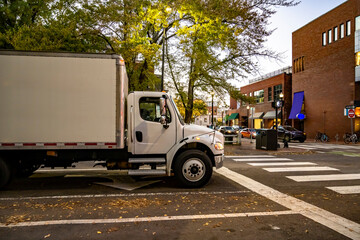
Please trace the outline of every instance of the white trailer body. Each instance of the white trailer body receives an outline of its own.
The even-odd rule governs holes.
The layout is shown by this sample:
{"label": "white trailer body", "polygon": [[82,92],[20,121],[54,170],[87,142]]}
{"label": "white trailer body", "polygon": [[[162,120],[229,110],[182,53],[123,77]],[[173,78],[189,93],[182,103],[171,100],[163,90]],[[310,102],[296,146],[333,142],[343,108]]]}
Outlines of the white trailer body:
{"label": "white trailer body", "polygon": [[120,116],[120,97],[120,80],[118,71],[120,58],[116,55],[70,54],[53,53],[33,54],[28,53],[24,55],[0,55],[0,145],[9,148],[13,146],[29,147],[38,146],[36,147],[49,146],[54,147],[95,146],[106,148],[113,146],[119,147],[120,133],[124,134],[124,125],[119,125],[119,120],[125,116]]}
{"label": "white trailer body", "polygon": [[[184,124],[174,102],[168,94],[160,92],[133,92],[128,95],[128,81],[124,61],[117,55],[60,53],[19,52],[15,51],[0,51],[0,187],[7,184],[13,173],[20,176],[30,175],[41,165],[53,167],[66,167],[77,161],[94,160],[104,160],[108,169],[126,169],[130,175],[170,175],[174,173],[182,184],[191,187],[199,187],[207,183],[211,176],[213,166],[222,167],[224,140],[222,134],[211,129]],[[142,168],[149,165],[150,169]]]}

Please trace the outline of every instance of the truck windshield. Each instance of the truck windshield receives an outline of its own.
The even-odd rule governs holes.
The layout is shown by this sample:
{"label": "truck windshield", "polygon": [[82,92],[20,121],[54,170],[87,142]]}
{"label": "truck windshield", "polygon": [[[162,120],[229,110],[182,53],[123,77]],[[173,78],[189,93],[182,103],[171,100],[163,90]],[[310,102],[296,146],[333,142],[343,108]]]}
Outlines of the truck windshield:
{"label": "truck windshield", "polygon": [[181,124],[184,125],[185,123],[176,105],[172,97],[170,95],[170,99],[173,106],[175,110]]}

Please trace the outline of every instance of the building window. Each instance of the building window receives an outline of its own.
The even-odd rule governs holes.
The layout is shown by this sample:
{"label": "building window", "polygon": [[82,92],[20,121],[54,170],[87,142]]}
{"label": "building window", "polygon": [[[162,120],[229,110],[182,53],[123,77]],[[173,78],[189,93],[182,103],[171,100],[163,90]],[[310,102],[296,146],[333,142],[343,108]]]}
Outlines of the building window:
{"label": "building window", "polygon": [[333,37],[334,41],[334,42],[338,40],[338,27],[334,27],[333,31],[334,29],[334,39]]}
{"label": "building window", "polygon": [[350,36],[351,34],[351,21],[347,21],[346,24],[346,36]]}
{"label": "building window", "polygon": [[256,98],[256,102],[259,103],[263,103],[264,101],[264,90],[259,90],[254,92],[254,97]]}
{"label": "building window", "polygon": [[272,87],[269,87],[268,90],[268,100],[269,102],[272,101]]}
{"label": "building window", "polygon": [[325,31],[322,35],[322,46],[326,46],[327,41],[326,40],[326,33]]}
{"label": "building window", "polygon": [[305,59],[303,55],[302,57],[297,58],[293,60],[294,72],[295,73],[299,72],[304,71],[305,67],[305,62],[304,64]]}
{"label": "building window", "polygon": [[355,66],[360,66],[360,52],[357,52],[355,55]]}
{"label": "building window", "polygon": [[280,94],[282,91],[282,84],[281,84],[274,86],[274,100],[276,100],[280,99]]}
{"label": "building window", "polygon": [[329,44],[332,43],[332,30],[330,30],[332,29],[328,30],[328,42]]}
{"label": "building window", "polygon": [[341,24],[340,27],[340,39],[344,38],[345,34],[345,31],[344,24]]}
{"label": "building window", "polygon": [[360,47],[360,16],[359,16],[355,18],[355,50],[357,62],[360,61],[359,59],[360,55],[359,57]]}

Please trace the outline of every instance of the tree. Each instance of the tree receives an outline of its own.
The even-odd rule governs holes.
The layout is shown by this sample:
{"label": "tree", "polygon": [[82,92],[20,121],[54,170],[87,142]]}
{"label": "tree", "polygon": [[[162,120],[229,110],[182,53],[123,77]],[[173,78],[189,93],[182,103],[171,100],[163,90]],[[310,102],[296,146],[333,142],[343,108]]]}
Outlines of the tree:
{"label": "tree", "polygon": [[189,123],[192,116],[196,94],[201,91],[206,92],[215,91],[219,97],[227,92],[235,99],[248,102],[254,99],[236,93],[235,89],[228,81],[242,77],[246,74],[256,70],[256,57],[263,56],[276,57],[276,54],[263,48],[264,41],[273,31],[265,29],[270,16],[275,13],[274,6],[291,6],[297,4],[293,1],[279,0],[222,0],[209,0],[205,2],[201,0],[183,0],[177,10],[181,24],[174,27],[175,37],[167,48],[168,71],[174,87],[179,94],[182,104],[185,109],[185,122]]}
{"label": "tree", "polygon": [[185,111],[185,121],[190,122],[193,115],[195,99],[200,98],[199,93],[215,91],[219,97],[228,92],[235,99],[248,102],[254,99],[242,95],[231,85],[230,80],[241,78],[246,74],[256,70],[257,62],[254,57],[264,56],[277,57],[273,52],[263,49],[263,43],[272,31],[266,29],[267,21],[274,12],[274,8],[280,6],[291,6],[296,4],[293,0],[148,0],[2,0],[0,4],[0,48],[11,49],[111,53],[118,53],[125,59],[131,90],[156,90],[159,80],[154,71],[160,62],[161,46],[166,46],[167,74],[172,81],[172,87],[177,91],[181,104]]}

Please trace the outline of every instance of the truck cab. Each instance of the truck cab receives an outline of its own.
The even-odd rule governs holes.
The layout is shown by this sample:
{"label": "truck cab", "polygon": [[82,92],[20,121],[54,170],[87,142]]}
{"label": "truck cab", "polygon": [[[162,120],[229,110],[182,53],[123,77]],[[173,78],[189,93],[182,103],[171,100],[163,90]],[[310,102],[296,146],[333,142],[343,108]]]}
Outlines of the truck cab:
{"label": "truck cab", "polygon": [[[214,166],[218,168],[222,166],[224,149],[224,140],[222,134],[211,129],[195,125],[189,125],[185,124],[171,96],[163,92],[133,92],[128,95],[127,110],[128,108],[127,126],[129,130],[127,140],[128,151],[134,156],[128,162],[149,163],[151,163],[152,169],[143,170],[139,168],[135,170],[129,170],[129,175],[152,175],[165,174],[169,176],[173,173],[178,180],[184,185],[188,187],[199,187],[207,183],[212,174],[212,167]],[[164,164],[165,168],[161,168]]]}

